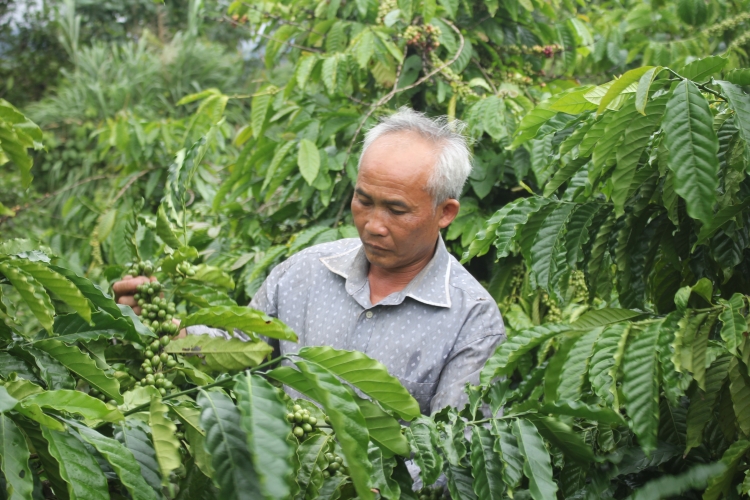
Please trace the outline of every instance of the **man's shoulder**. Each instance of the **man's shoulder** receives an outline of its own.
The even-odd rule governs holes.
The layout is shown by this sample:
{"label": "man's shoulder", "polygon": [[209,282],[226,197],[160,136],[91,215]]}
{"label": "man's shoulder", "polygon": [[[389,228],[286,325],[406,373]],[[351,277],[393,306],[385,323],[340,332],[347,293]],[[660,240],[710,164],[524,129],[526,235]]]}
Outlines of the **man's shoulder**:
{"label": "man's shoulder", "polygon": [[450,264],[451,268],[450,272],[449,283],[450,287],[455,291],[462,294],[472,301],[480,302],[489,301],[494,303],[494,299],[484,287],[460,264],[456,258],[450,255]]}

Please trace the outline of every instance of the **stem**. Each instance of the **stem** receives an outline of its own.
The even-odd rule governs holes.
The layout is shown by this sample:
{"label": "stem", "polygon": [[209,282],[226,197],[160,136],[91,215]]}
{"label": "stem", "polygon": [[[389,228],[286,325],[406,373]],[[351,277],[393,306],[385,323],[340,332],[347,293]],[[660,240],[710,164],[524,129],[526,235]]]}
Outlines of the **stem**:
{"label": "stem", "polygon": [[[233,381],[233,377],[225,378],[206,385],[194,387],[162,397],[161,401],[167,401],[184,395],[188,395],[202,390],[220,386]],[[259,365],[247,371],[250,373],[254,373],[263,368],[279,362],[285,359],[290,359],[286,356],[280,356]],[[149,407],[151,403],[149,402],[137,406],[123,413],[124,416],[128,416],[132,414],[137,413]]]}
{"label": "stem", "polygon": [[[693,82],[697,87],[703,91],[711,94],[727,102],[729,100],[723,95],[721,93],[709,88],[704,84]],[[676,77],[682,80],[689,80],[689,79],[679,74],[675,71],[670,68],[664,68],[671,73]]]}

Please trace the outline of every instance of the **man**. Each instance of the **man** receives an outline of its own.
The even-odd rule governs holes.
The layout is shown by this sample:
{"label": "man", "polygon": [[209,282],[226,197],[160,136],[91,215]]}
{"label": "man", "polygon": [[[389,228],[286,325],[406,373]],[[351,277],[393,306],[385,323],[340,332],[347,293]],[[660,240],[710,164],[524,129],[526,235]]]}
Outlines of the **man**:
{"label": "man", "polygon": [[[470,154],[459,122],[430,118],[404,107],[375,126],[366,134],[351,209],[360,239],[348,239],[314,246],[294,255],[272,271],[249,305],[282,320],[299,335],[299,344],[282,341],[278,347],[281,354],[292,353],[306,345],[327,345],[338,349],[359,350],[382,362],[417,400],[423,413],[434,412],[448,405],[459,406],[467,401],[463,389],[467,382],[477,384],[481,367],[505,336],[503,321],[493,298],[446,250],[439,232],[453,221],[459,210],[459,195],[471,169]],[[119,303],[132,304],[132,298],[126,295],[132,281],[114,284]],[[227,334],[207,327],[189,327],[188,334]]]}

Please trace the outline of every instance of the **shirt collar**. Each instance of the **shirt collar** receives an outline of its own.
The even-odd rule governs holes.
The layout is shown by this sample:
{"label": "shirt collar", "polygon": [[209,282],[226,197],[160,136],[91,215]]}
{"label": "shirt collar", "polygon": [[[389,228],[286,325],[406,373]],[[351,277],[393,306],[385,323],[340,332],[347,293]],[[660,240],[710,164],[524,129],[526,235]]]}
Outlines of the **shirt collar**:
{"label": "shirt collar", "polygon": [[[425,304],[440,307],[451,308],[451,302],[449,288],[449,282],[451,267],[451,258],[441,237],[439,237],[434,256],[421,272],[400,292],[393,294],[381,301],[378,305],[396,305],[401,303],[406,296]],[[321,262],[332,272],[346,279],[345,288],[350,295],[354,295],[361,291],[367,283],[367,277],[369,266],[362,243],[357,246],[340,254],[320,258]]]}

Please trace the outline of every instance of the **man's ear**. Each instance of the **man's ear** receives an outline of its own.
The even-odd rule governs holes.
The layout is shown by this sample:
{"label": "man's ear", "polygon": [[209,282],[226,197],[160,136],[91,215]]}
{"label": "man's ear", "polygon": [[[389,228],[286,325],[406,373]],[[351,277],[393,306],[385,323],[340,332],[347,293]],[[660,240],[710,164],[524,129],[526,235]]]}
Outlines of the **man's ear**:
{"label": "man's ear", "polygon": [[440,213],[439,226],[442,229],[448,226],[456,217],[458,213],[460,208],[460,204],[458,200],[454,199],[449,199],[439,205],[438,209]]}

